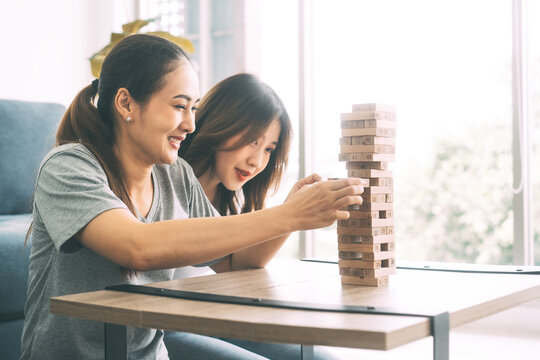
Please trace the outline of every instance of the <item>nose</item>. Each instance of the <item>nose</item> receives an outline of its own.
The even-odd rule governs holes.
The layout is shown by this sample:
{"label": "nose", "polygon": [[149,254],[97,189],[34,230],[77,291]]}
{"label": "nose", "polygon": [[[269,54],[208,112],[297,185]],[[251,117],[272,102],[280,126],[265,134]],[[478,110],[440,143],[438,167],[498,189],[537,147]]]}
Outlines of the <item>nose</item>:
{"label": "nose", "polygon": [[266,165],[265,162],[265,158],[264,153],[265,155],[265,149],[261,148],[257,148],[252,151],[248,159],[248,165],[253,167],[256,169],[260,169]]}
{"label": "nose", "polygon": [[196,127],[195,124],[195,113],[191,111],[187,111],[183,117],[182,121],[179,125],[179,128],[183,131],[187,133],[193,133]]}

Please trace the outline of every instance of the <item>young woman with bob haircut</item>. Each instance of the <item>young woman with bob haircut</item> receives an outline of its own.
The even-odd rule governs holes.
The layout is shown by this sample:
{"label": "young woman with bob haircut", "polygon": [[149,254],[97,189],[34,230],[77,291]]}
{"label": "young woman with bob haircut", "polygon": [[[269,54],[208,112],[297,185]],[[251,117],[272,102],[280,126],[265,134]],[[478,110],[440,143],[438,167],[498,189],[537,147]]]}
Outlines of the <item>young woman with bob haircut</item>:
{"label": "young woman with bob haircut", "polygon": [[[207,264],[218,267],[221,262],[229,260],[228,254],[238,254],[238,263],[250,263],[242,259],[242,250],[297,230],[319,228],[348,217],[348,212],[338,210],[352,204],[361,203],[362,188],[356,178],[317,183],[299,190],[280,206],[235,216],[218,217],[189,166],[177,154],[181,142],[195,129],[194,118],[199,98],[199,86],[196,74],[185,53],[169,41],[149,35],[137,34],[122,39],[105,59],[99,79],[80,91],[66,112],[57,132],[56,145],[45,157],[40,167],[34,196],[32,242],[29,270],[28,294],[22,340],[22,359],[102,359],[104,352],[103,325],[98,322],[52,315],[49,311],[49,297],[102,289],[109,285],[124,283],[141,284],[171,279],[175,268],[197,264]],[[168,359],[162,330],[128,328],[128,351],[132,359]]]}
{"label": "young woman with bob haircut", "polygon": [[[289,116],[284,105],[272,88],[251,74],[241,73],[229,77],[216,84],[202,99],[196,117],[196,130],[187,136],[180,146],[179,155],[191,165],[206,195],[222,216],[241,214],[263,209],[269,191],[277,190],[286,167],[292,135],[292,127]],[[212,267],[218,271],[227,271],[252,267],[264,267],[272,258],[288,238],[288,234],[229,255],[229,261],[222,261]],[[268,344],[232,339],[224,339],[229,342],[269,358],[277,358],[285,360],[299,358],[300,346],[287,344]],[[165,342],[172,353],[188,346],[179,346],[194,335],[170,332],[165,334]],[[301,187],[322,181],[318,174],[313,174],[295,183],[286,201]],[[334,358],[316,346],[315,351],[315,359]],[[196,342],[190,342],[189,347],[193,347]]]}

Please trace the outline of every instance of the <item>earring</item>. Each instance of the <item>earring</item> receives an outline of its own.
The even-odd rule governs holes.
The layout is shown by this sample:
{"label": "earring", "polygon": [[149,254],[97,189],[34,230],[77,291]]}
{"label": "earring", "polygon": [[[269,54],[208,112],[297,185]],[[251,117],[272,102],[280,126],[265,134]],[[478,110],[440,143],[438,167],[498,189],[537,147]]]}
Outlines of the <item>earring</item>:
{"label": "earring", "polygon": [[132,118],[131,120],[131,117],[127,116],[129,117],[126,117],[125,121],[126,119],[126,122],[131,122]]}

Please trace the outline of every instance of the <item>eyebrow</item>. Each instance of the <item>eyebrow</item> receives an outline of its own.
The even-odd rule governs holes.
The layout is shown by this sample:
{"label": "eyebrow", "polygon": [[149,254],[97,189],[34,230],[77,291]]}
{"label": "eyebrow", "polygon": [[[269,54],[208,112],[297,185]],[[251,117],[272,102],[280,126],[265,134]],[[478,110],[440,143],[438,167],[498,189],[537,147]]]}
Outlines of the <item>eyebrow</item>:
{"label": "eyebrow", "polygon": [[[266,135],[265,134],[261,134],[261,137],[263,140],[266,139]],[[278,146],[278,141],[274,141],[271,143],[275,145]]]}
{"label": "eyebrow", "polygon": [[[189,102],[193,101],[192,100],[192,98],[190,96],[182,94],[180,94],[173,97],[174,98],[181,98],[185,99]],[[195,103],[196,103],[200,101],[200,98],[195,101]]]}

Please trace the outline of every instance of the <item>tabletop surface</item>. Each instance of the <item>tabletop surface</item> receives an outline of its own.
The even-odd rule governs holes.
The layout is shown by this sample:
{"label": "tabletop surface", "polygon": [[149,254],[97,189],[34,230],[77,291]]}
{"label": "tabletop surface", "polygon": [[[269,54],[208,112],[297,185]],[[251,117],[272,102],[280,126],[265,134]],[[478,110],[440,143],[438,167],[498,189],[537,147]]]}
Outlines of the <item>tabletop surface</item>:
{"label": "tabletop surface", "polygon": [[[464,273],[398,269],[397,274],[390,276],[390,285],[380,288],[340,284],[338,264],[277,260],[264,269],[246,270],[150,284],[151,286],[169,289],[312,303],[358,305],[391,308],[401,313],[427,313],[448,311],[450,315],[450,328],[456,327],[540,297],[540,275]],[[429,318],[420,317],[341,313],[271,308],[187,300],[106,290],[50,298],[50,309],[53,314],[70,316],[136,327],[158,328],[259,341],[326,345],[386,350],[430,336]]]}

